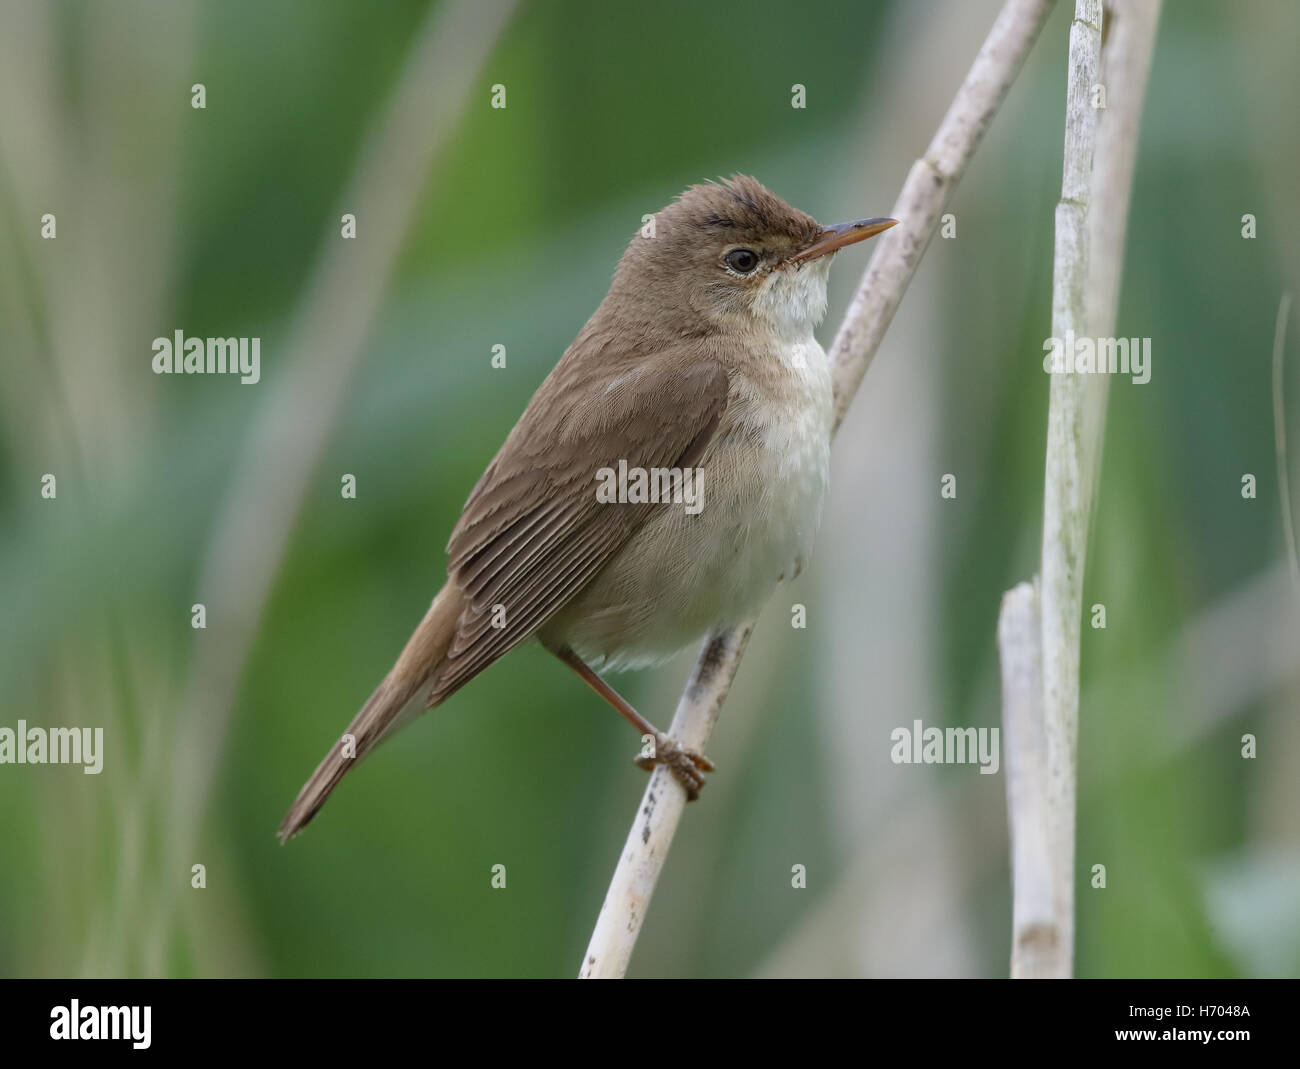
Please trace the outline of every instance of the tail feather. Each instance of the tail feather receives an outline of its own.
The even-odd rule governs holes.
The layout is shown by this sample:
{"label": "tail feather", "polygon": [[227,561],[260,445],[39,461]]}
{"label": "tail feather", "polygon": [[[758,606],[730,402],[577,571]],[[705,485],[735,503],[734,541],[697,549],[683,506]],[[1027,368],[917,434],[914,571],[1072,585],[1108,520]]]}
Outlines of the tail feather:
{"label": "tail feather", "polygon": [[433,679],[454,638],[462,606],[459,592],[450,581],[438,595],[407,643],[394,666],[355,716],[342,737],[336,742],[300,791],[277,831],[282,843],[296,834],[312,819],[347,772],[363,757],[422,710],[422,704],[415,700],[423,687]]}

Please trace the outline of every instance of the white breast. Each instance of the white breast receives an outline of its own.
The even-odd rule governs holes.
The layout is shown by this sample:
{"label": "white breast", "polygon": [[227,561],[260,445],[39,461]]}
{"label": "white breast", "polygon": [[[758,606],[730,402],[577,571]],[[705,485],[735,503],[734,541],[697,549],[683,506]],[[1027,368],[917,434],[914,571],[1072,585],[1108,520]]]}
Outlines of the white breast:
{"label": "white breast", "polygon": [[736,398],[740,424],[761,446],[744,450],[735,461],[737,484],[731,491],[736,512],[749,516],[747,538],[738,554],[738,575],[748,575],[750,588],[738,592],[737,610],[752,609],[768,595],[775,580],[795,578],[810,555],[828,482],[830,429],[832,414],[830,370],[826,355],[810,331],[803,340],[785,345],[779,357],[787,371],[785,397],[775,398],[754,384],[742,383]]}

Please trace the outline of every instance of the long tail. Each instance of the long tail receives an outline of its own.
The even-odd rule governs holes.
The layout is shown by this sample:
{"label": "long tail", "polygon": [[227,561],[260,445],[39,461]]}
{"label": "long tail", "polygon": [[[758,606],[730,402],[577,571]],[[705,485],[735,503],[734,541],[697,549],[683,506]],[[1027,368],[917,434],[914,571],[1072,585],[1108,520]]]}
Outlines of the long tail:
{"label": "long tail", "polygon": [[415,700],[419,692],[432,678],[445,656],[455,634],[462,607],[460,592],[449,581],[440,592],[407,643],[394,666],[355,716],[345,733],[334,745],[302,788],[280,826],[278,833],[282,843],[294,836],[313,818],[346,773],[375,746],[421,711],[421,706]]}

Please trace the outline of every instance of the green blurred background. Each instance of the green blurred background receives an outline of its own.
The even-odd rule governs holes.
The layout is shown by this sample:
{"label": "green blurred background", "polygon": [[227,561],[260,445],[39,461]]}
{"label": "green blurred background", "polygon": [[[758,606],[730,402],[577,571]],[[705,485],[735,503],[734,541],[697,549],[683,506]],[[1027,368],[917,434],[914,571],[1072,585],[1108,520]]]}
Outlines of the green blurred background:
{"label": "green blurred background", "polygon": [[[298,787],[387,668],[442,580],[445,541],[467,493],[547,371],[602,297],[621,249],[642,220],[693,181],[745,171],[824,221],[888,213],[909,166],[923,151],[1000,6],[995,2],[522,2],[497,34],[493,4],[294,2],[0,3],[0,724],[103,726],[106,768],[0,766],[0,975],[572,976],[644,785],[632,732],[563,667],[532,647],[516,652],[359,767],[304,836],[282,849],[272,834]],[[969,766],[893,766],[888,734],[902,724],[997,726],[1000,721],[995,626],[1001,593],[1036,570],[1041,513],[1054,203],[1059,195],[1068,7],[1057,9],[951,204],[958,236],[934,241],[836,442],[832,489],[812,568],[767,607],[709,752],[720,768],[681,828],[633,962],[633,975],[1006,975],[1011,928],[1004,781]],[[1106,630],[1084,629],[1076,965],[1081,976],[1296,975],[1300,970],[1300,597],[1286,567],[1272,416],[1270,357],[1280,294],[1300,290],[1299,6],[1283,0],[1166,3],[1144,116],[1117,333],[1154,339],[1151,383],[1114,382],[1084,603],[1107,606]],[[151,373],[151,339],[174,332],[262,337],[262,383]],[[651,720],[666,724],[694,653],[618,683]],[[827,345],[871,250],[839,254],[822,342]],[[1290,345],[1290,471],[1300,473],[1300,366]],[[423,87],[412,110],[392,104],[403,81]],[[341,213],[357,214],[357,240],[339,238]],[[789,627],[792,603],[808,606],[808,628]],[[58,498],[40,498],[42,474],[57,473]],[[208,629],[190,628],[192,604],[208,606]],[[44,212],[56,213],[58,238],[40,240]],[[957,499],[938,496],[943,474],[957,475]],[[357,500],[340,497],[342,474],[357,476]],[[1258,477],[1258,498],[1241,498],[1242,474]],[[1241,758],[1242,734],[1258,737],[1258,758]],[[1107,888],[1088,886],[1092,865],[1107,866]],[[1242,240],[1243,214],[1257,216],[1258,238]]]}

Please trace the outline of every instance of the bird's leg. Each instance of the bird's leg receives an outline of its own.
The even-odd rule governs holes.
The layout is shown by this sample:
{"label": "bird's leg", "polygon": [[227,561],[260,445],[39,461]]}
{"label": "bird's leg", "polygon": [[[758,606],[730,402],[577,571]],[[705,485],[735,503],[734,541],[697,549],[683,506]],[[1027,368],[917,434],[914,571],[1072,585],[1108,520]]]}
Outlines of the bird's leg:
{"label": "bird's leg", "polygon": [[570,649],[566,646],[553,652],[613,708],[637,728],[652,749],[652,753],[642,753],[636,760],[638,766],[648,771],[658,764],[666,765],[687,791],[688,800],[695,800],[704,784],[703,772],[713,771],[714,765],[703,755],[684,747],[669,735],[660,731],[640,714],[606,682]]}

